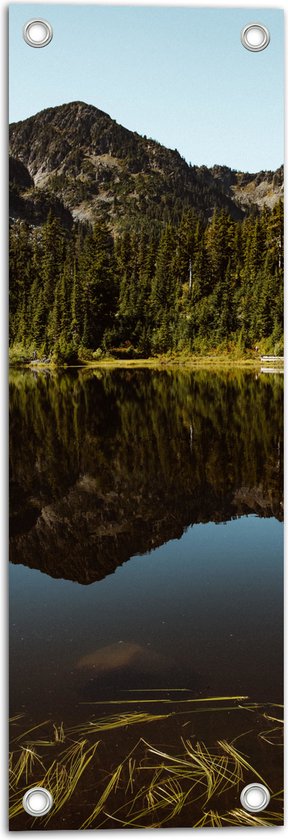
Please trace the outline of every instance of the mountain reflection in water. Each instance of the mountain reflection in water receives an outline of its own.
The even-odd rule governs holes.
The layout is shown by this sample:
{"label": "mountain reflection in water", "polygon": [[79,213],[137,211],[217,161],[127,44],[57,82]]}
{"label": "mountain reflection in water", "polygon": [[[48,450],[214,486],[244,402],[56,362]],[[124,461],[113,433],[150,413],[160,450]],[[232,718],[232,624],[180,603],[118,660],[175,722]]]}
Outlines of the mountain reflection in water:
{"label": "mountain reflection in water", "polygon": [[[280,726],[283,664],[282,638],[283,562],[282,491],[282,382],[278,376],[231,371],[226,373],[155,370],[99,370],[66,372],[17,370],[11,372],[10,473],[11,480],[10,621],[10,686],[12,801],[20,800],[13,827],[29,830],[33,824],[22,808],[23,784],[51,784],[51,771],[56,773],[55,803],[58,796],[58,767],[68,774],[71,748],[93,758],[62,808],[51,811],[51,829],[80,828],[118,768],[124,768],[115,800],[115,788],[92,827],[117,827],[122,796],[127,825],[127,792],[135,755],[135,807],[142,808],[143,776],[156,749],[152,776],[159,781],[159,755],[172,755],[172,774],[187,741],[190,765],[192,748],[199,771],[199,743],[212,760],[222,751],[218,764],[225,800],[221,796],[216,775],[214,798],[204,792],[211,779],[206,769],[192,808],[185,784],[194,786],[194,776],[187,777],[187,757],[179,784],[187,799],[180,815],[175,810],[167,825],[192,827],[210,807],[220,813],[239,813],[239,782],[231,749],[239,749],[241,787],[260,775],[273,793],[273,821],[281,824],[282,755]],[[28,779],[23,772],[15,791],[16,771],[33,749],[37,758]],[[234,782],[227,785],[226,770],[231,764]],[[155,817],[148,811],[147,828]],[[75,754],[71,774],[75,778]]]}
{"label": "mountain reflection in water", "polygon": [[11,561],[39,569],[50,575],[88,584],[109,574],[134,554],[142,554],[172,539],[180,537],[188,526],[195,523],[220,522],[250,513],[282,520],[282,407],[283,385],[279,377],[257,376],[253,373],[178,372],[145,370],[79,371],[66,373],[22,371],[11,372],[10,398],[11,412],[10,438],[11,514]]}

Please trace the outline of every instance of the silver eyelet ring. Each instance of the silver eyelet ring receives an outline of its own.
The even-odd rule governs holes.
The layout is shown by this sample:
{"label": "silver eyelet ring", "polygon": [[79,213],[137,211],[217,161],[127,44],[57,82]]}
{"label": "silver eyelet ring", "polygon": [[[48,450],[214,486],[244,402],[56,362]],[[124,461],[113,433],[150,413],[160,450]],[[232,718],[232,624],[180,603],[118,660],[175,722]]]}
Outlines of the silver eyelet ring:
{"label": "silver eyelet ring", "polygon": [[48,813],[51,809],[53,805],[53,798],[50,792],[46,788],[40,787],[34,787],[27,791],[24,796],[22,802],[23,807],[26,812],[30,815],[34,817],[41,817]]}
{"label": "silver eyelet ring", "polygon": [[42,48],[48,45],[51,41],[53,37],[53,30],[51,25],[45,20],[39,18],[37,19],[33,19],[29,21],[24,25],[23,32],[23,37],[26,43],[30,46],[36,48]]}
{"label": "silver eyelet ring", "polygon": [[243,29],[241,33],[241,41],[243,46],[248,50],[254,52],[258,52],[263,50],[269,45],[270,41],[270,35],[269,31],[265,25],[258,23],[251,23],[246,25]]}
{"label": "silver eyelet ring", "polygon": [[240,801],[243,808],[248,812],[255,813],[263,811],[268,805],[270,801],[270,794],[268,788],[264,785],[260,783],[256,782],[246,786],[242,791],[240,797]]}

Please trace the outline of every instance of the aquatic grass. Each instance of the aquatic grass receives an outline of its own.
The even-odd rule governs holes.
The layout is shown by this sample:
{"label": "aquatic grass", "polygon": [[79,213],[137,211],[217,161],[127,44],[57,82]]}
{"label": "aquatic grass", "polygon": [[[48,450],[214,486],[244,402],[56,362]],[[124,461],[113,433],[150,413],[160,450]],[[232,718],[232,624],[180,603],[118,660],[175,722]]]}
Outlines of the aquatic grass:
{"label": "aquatic grass", "polygon": [[34,741],[33,740],[33,745],[36,746],[46,747],[51,746],[56,746],[58,742],[54,739],[42,739]]}
{"label": "aquatic grass", "polygon": [[[20,753],[16,759],[15,763],[13,764],[15,757],[15,752],[10,754],[9,765],[11,784],[16,787],[17,787],[24,774],[26,783],[28,784],[29,779],[33,774],[35,764],[38,763],[45,769],[44,765],[39,755],[32,748],[22,747]],[[16,755],[17,757],[18,752],[17,750]]]}
{"label": "aquatic grass", "polygon": [[172,756],[150,747],[149,751],[166,759],[166,762],[162,765],[164,769],[183,778],[192,778],[200,780],[207,789],[206,802],[220,789],[225,790],[230,786],[238,785],[243,778],[242,769],[234,758],[231,760],[229,755],[219,755],[219,752],[209,750],[203,743],[197,742],[194,747],[189,739],[185,741],[182,737],[182,743],[185,751],[183,756],[179,757]]}
{"label": "aquatic grass", "polygon": [[61,726],[55,726],[57,725],[53,724],[54,734],[55,741],[56,743],[60,742],[64,742],[65,738],[63,723],[63,722],[59,725]]}
{"label": "aquatic grass", "polygon": [[[60,810],[71,797],[83,774],[91,761],[100,742],[98,741],[85,750],[86,740],[73,742],[59,754],[58,761],[54,759],[40,780],[34,778],[33,783],[39,786],[47,787],[53,796],[54,806],[46,821],[47,822]],[[22,800],[23,796],[30,785],[17,790],[22,774],[26,772],[26,781],[34,769],[35,760],[41,760],[36,752],[30,747],[23,747],[15,765],[13,762],[15,753],[11,752],[9,761],[10,773],[10,787],[11,797],[10,820],[23,813]],[[169,717],[165,715],[153,715],[145,713],[133,714],[125,714],[125,715],[111,716],[94,721],[90,721],[67,730],[67,735],[78,734],[88,731],[90,737],[94,732],[105,731],[138,723],[142,724]],[[46,748],[58,746],[63,743],[65,737],[63,724],[58,727],[53,723],[54,740],[44,739],[36,743]],[[12,741],[16,741],[38,730],[51,722],[47,720],[26,730],[23,734]],[[46,765],[40,762],[44,770]]]}
{"label": "aquatic grass", "polygon": [[134,779],[133,775],[135,770],[136,765],[136,761],[130,757],[129,756],[128,763],[129,771],[129,775],[128,782],[126,786],[125,793],[127,794],[129,789],[129,787],[132,794],[133,794],[134,783]]}
{"label": "aquatic grass", "polygon": [[121,763],[116,769],[113,774],[110,780],[104,790],[98,801],[98,802],[90,815],[81,826],[81,829],[90,828],[93,824],[99,814],[103,809],[104,805],[111,793],[117,786],[123,767]]}
{"label": "aquatic grass", "polygon": [[209,826],[213,826],[217,825],[217,827],[221,827],[222,823],[220,818],[218,812],[210,810],[210,811],[204,813],[200,819],[196,822],[194,823],[192,827],[194,828],[199,827]]}
{"label": "aquatic grass", "polygon": [[[243,784],[256,777],[268,786],[266,781],[250,760],[250,749],[246,746],[248,756],[236,746],[237,741],[246,737],[253,738],[256,745],[261,740],[267,751],[273,750],[280,740],[280,725],[275,704],[252,704],[247,697],[225,696],[213,701],[211,697],[188,700],[189,706],[184,708],[174,698],[174,708],[161,714],[155,714],[145,711],[126,710],[100,717],[93,715],[91,719],[69,727],[46,721],[32,727],[12,741],[16,748],[12,749],[9,760],[10,780],[10,818],[20,829],[29,818],[23,812],[22,797],[31,784],[47,787],[53,796],[54,806],[50,813],[40,821],[43,827],[59,828],[58,818],[72,821],[73,828],[98,829],[103,827],[142,828],[182,825],[194,827],[209,826],[219,827],[228,825],[253,826],[276,825],[281,823],[282,791],[271,792],[270,810],[260,815],[252,815],[239,808],[229,809],[229,790],[233,791],[233,804]],[[181,727],[181,715],[195,715],[233,709],[241,714],[241,709],[255,712],[255,727],[239,733],[231,740],[219,739],[211,745],[194,736],[184,737],[184,728],[191,722],[186,720]],[[109,768],[101,767],[106,750],[106,736],[118,730],[129,731],[135,724],[141,732],[143,725],[155,723],[169,719],[169,735],[176,723],[183,733],[173,745],[156,744],[141,735],[130,751],[125,750],[125,737],[120,739],[117,760]],[[12,726],[19,726],[17,715],[11,721]],[[81,791],[81,814],[77,790]],[[152,699],[161,706],[164,699]],[[95,789],[101,791],[95,802]],[[113,704],[102,702],[109,709]],[[271,752],[267,752],[267,767]],[[259,728],[259,718],[264,724]],[[139,701],[131,701],[137,706]],[[74,821],[73,810],[76,804]]]}
{"label": "aquatic grass", "polygon": [[264,730],[258,733],[258,737],[262,740],[271,745],[283,747],[283,728],[278,726],[272,728],[268,730]]}
{"label": "aquatic grass", "polygon": [[[149,791],[146,795],[147,807],[149,814],[161,810],[168,811],[168,813],[161,818],[161,825],[164,825],[167,820],[170,820],[177,816],[182,810],[189,793],[184,791],[180,783],[177,779],[173,778],[171,779],[167,779],[161,783],[151,784]],[[143,816],[146,814],[144,809]]]}
{"label": "aquatic grass", "polygon": [[240,826],[254,826],[263,827],[275,825],[279,825],[279,813],[265,810],[262,815],[258,815],[247,812],[243,809],[235,809],[222,816],[222,821],[227,823],[231,826],[235,825]]}
{"label": "aquatic grass", "polygon": [[23,815],[23,808],[22,801],[24,794],[31,786],[22,789],[21,791],[17,791],[17,796],[12,797],[10,793],[9,819],[10,822],[18,816]]}
{"label": "aquatic grass", "polygon": [[[177,711],[177,717],[182,715],[193,714],[203,714],[207,713],[212,712],[213,714],[218,712],[237,711],[243,709],[247,710],[245,706],[241,706],[237,704],[238,705],[228,706],[227,705],[214,707],[210,706],[204,708],[188,709],[185,711]],[[248,706],[248,710],[250,710]]]}
{"label": "aquatic grass", "polygon": [[144,689],[122,689],[121,688],[120,693],[151,693],[156,692],[163,693],[165,692],[173,694],[177,692],[190,692],[190,689],[186,688],[152,688],[147,689],[143,688]]}
{"label": "aquatic grass", "polygon": [[[201,801],[204,806],[214,795],[222,793],[230,787],[238,787],[243,778],[242,768],[236,760],[228,755],[219,755],[218,751],[210,752],[205,745],[198,742],[194,748],[191,742],[182,740],[185,753],[176,756],[155,748],[143,739],[141,740],[151,757],[162,758],[162,762],[158,764],[141,763],[138,769],[142,772],[154,770],[152,778],[147,791],[142,787],[136,796],[113,814],[106,812],[106,817],[121,822],[123,827],[151,827],[162,826],[175,818],[185,805],[196,805]],[[137,808],[139,800],[145,801],[140,809]],[[166,811],[159,821],[159,812]],[[120,819],[120,814],[126,810],[126,815]],[[215,824],[219,825],[219,818],[215,816]],[[158,817],[152,823],[153,816]]]}
{"label": "aquatic grass", "polygon": [[81,733],[86,735],[90,735],[94,732],[102,732],[112,730],[137,724],[144,724],[170,717],[172,715],[166,714],[158,714],[136,713],[121,713],[121,714],[88,721],[71,727],[67,729],[67,735],[72,735]]}
{"label": "aquatic grass", "polygon": [[276,801],[280,801],[282,803],[283,803],[284,795],[284,790],[283,788],[281,789],[275,793],[274,792],[271,796],[271,802],[272,800]]}
{"label": "aquatic grass", "polygon": [[[46,787],[50,792],[53,798],[54,804],[53,809],[46,819],[46,823],[60,810],[71,797],[94,755],[100,741],[98,741],[85,749],[87,742],[83,741],[71,745],[61,753],[58,760],[54,759],[46,771],[43,762],[40,762],[45,773],[33,783],[37,786]],[[17,792],[17,798],[12,796],[10,815],[10,819],[14,817],[22,811],[22,799],[25,792],[31,785],[31,781],[28,785],[29,771],[26,775],[26,786]],[[13,770],[13,779],[12,786],[14,791],[16,786],[27,767],[26,761],[21,754],[22,764],[19,760]],[[34,759],[29,767],[30,772],[32,772]]]}
{"label": "aquatic grass", "polygon": [[284,720],[282,719],[277,718],[273,716],[266,714],[268,713],[263,713],[263,717],[268,720],[274,721],[281,724],[284,724]]}
{"label": "aquatic grass", "polygon": [[221,747],[231,755],[235,760],[238,766],[245,769],[249,771],[261,781],[265,786],[269,787],[267,783],[260,773],[258,773],[256,769],[252,767],[251,763],[247,759],[243,754],[236,750],[232,744],[228,744],[225,740],[223,741],[218,741],[219,746]]}
{"label": "aquatic grass", "polygon": [[80,705],[113,705],[140,704],[154,704],[158,703],[165,704],[185,704],[190,703],[195,704],[211,702],[228,701],[233,701],[247,700],[248,696],[222,696],[220,697],[196,698],[190,698],[183,700],[177,700],[169,698],[163,698],[136,700],[128,699],[130,700],[110,700],[88,701],[82,701]]}
{"label": "aquatic grass", "polygon": [[29,734],[40,728],[45,726],[50,723],[49,719],[46,720],[34,726],[27,730],[23,733],[15,738],[12,742],[17,741],[24,740],[25,737]]}
{"label": "aquatic grass", "polygon": [[246,826],[267,827],[275,825],[279,825],[279,814],[270,811],[266,811],[260,816],[249,813],[241,809],[236,809],[220,815],[219,812],[212,810],[204,812],[203,816],[192,826],[193,828],[206,826],[213,827],[224,827],[225,825],[234,826]]}
{"label": "aquatic grass", "polygon": [[80,780],[94,756],[100,742],[98,741],[85,749],[87,742],[86,740],[73,744],[60,755],[61,761],[53,763],[49,769],[43,780],[42,785],[51,791],[54,802],[54,807],[48,816],[47,823],[55,813],[60,810],[71,797],[75,790]]}

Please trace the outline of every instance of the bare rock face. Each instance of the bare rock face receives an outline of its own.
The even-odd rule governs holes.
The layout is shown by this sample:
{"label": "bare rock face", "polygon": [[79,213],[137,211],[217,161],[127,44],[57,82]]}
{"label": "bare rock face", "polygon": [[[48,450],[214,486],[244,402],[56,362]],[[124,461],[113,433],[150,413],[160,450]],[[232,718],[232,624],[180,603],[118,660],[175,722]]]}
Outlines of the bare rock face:
{"label": "bare rock face", "polygon": [[[235,172],[227,167],[199,167],[188,165],[176,150],[171,150],[116,123],[108,114],[82,102],[73,102],[57,107],[47,109],[26,120],[10,125],[10,148],[13,160],[14,194],[16,181],[20,193],[28,202],[26,209],[28,220],[31,216],[31,200],[42,205],[45,216],[45,200],[58,201],[76,220],[92,222],[101,217],[115,229],[145,216],[153,220],[161,219],[164,212],[179,213],[179,207],[189,206],[209,219],[214,208],[224,208],[234,219],[241,219],[252,206],[259,208],[266,204],[271,208],[283,192],[283,171],[281,167],[276,173],[264,172],[253,175]],[[39,211],[34,216],[34,223],[41,223]],[[25,216],[25,208],[18,207],[18,212]],[[14,199],[12,217],[17,211]],[[27,172],[23,184],[23,169]]]}
{"label": "bare rock face", "polygon": [[72,215],[68,209],[57,196],[52,194],[44,189],[35,189],[34,181],[27,168],[21,161],[10,156],[9,161],[9,217],[12,222],[17,219],[21,219],[32,225],[41,225],[47,218],[50,212],[61,221],[64,227],[71,229],[73,222]]}
{"label": "bare rock face", "polygon": [[284,198],[284,170],[282,165],[279,169],[274,172],[270,171],[261,172],[256,175],[244,175],[241,173],[237,173],[237,180],[235,184],[232,188],[232,192],[237,203],[244,209],[248,209],[254,206],[262,210],[264,206],[272,209],[277,201]]}

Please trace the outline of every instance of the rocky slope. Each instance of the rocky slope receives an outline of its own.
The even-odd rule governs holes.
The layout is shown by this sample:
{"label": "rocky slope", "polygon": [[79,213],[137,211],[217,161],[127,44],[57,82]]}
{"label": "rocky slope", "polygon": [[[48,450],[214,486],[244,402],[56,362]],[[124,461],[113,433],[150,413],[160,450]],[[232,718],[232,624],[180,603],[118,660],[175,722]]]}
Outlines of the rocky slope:
{"label": "rocky slope", "polygon": [[[183,207],[191,207],[208,218],[216,207],[226,209],[234,218],[239,219],[252,207],[260,208],[266,203],[271,208],[283,191],[283,168],[273,172],[262,172],[255,175],[233,171],[226,167],[216,166],[212,168],[191,166],[178,153],[121,126],[107,114],[82,102],[73,102],[62,106],[47,109],[30,118],[10,126],[10,150],[14,159],[12,163],[12,190],[11,217],[23,216],[37,224],[47,213],[47,203],[56,204],[58,214],[69,212],[74,219],[91,222],[100,216],[114,228],[130,225],[144,217],[152,221],[180,217]],[[33,204],[38,208],[33,217]]]}
{"label": "rocky slope", "polygon": [[256,207],[261,210],[265,205],[272,209],[276,202],[284,196],[284,166],[279,167],[275,172],[271,171],[261,171],[255,174],[239,172],[232,170],[227,167],[214,166],[210,171],[215,180],[219,179],[226,193],[245,211]]}
{"label": "rocky slope", "polygon": [[41,225],[47,218],[51,211],[55,217],[59,218],[64,227],[71,228],[73,224],[73,218],[69,210],[56,195],[51,194],[51,191],[39,190],[35,188],[33,179],[28,170],[20,160],[10,156],[9,161],[9,211],[10,221],[21,219],[33,225]]}

